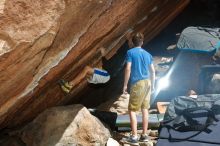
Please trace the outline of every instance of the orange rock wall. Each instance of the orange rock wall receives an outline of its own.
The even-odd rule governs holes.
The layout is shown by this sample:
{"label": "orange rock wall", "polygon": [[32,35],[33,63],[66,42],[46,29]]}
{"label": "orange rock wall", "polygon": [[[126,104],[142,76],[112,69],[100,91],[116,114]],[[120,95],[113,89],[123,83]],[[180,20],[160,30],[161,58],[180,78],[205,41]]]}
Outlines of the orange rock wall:
{"label": "orange rock wall", "polygon": [[[102,63],[100,58],[104,57],[107,59],[111,58],[128,38],[135,32],[140,31],[145,34],[146,41],[148,41],[158,34],[176,15],[182,11],[184,7],[188,4],[189,0],[115,0],[20,0],[2,0],[0,3],[0,96],[0,128],[11,127],[28,122],[45,109],[52,106],[66,104],[70,100],[77,99],[77,93],[83,92],[83,90],[87,85],[86,81],[82,78],[80,73],[86,65],[95,66],[100,66]],[[79,79],[76,87],[72,90],[70,95],[64,95],[56,82],[61,78],[69,80],[76,78]]]}

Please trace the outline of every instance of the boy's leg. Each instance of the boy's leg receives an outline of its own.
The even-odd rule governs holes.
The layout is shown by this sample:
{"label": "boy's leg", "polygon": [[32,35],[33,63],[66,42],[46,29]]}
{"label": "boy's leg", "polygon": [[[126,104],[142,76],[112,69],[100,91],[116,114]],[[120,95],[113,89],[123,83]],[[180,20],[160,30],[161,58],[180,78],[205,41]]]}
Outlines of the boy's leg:
{"label": "boy's leg", "polygon": [[130,95],[128,108],[130,120],[131,131],[131,135],[130,140],[132,136],[133,138],[134,139],[135,139],[134,143],[138,143],[137,128],[137,122],[136,111],[138,111],[140,109],[141,105],[140,99],[139,92],[138,93],[141,83],[138,82],[136,83],[135,84],[131,86]]}
{"label": "boy's leg", "polygon": [[123,143],[127,143],[133,145],[139,145],[138,141],[137,130],[137,121],[136,112],[134,111],[129,110],[130,123],[131,129],[132,130],[130,136],[122,139],[122,141]]}
{"label": "boy's leg", "polygon": [[128,108],[129,112],[130,119],[132,131],[132,134],[135,136],[137,136],[137,121],[136,112],[134,111],[138,111],[141,107],[142,105],[143,107],[142,103],[144,99],[145,95],[145,81],[143,80],[141,80],[139,81],[133,85],[131,87],[129,102]]}
{"label": "boy's leg", "polygon": [[[131,86],[131,90],[130,95],[128,109],[129,111],[130,123],[132,131],[132,135],[128,141],[132,141],[130,140],[133,139],[132,142],[133,140],[132,144],[136,144],[138,143],[137,140],[138,140],[137,135],[137,123],[136,110],[137,112],[140,108],[144,109],[148,109],[146,104],[142,105],[144,99],[145,101],[146,91],[146,85],[145,80],[141,80]],[[147,115],[145,114],[144,120],[145,119],[147,119],[143,122],[147,123],[147,124],[144,125],[146,130],[148,127],[148,123],[147,121],[148,119],[148,113]],[[142,141],[148,141],[148,137],[144,136],[142,139],[144,140]],[[146,113],[149,111],[144,111],[144,113]],[[148,101],[147,103],[149,103]],[[132,137],[134,138],[131,138]]]}
{"label": "boy's leg", "polygon": [[139,108],[140,110],[141,103],[140,105],[140,100],[138,94],[139,84],[137,83],[132,86],[131,87],[129,102],[128,108],[130,120],[131,129],[132,131],[132,135],[137,137],[137,123],[136,110],[137,112]]}
{"label": "boy's leg", "polygon": [[58,82],[61,88],[65,93],[69,93],[72,87],[67,83],[69,82],[64,81],[66,80],[60,79]]}
{"label": "boy's leg", "polygon": [[139,140],[144,142],[148,141],[148,137],[147,133],[148,127],[148,119],[149,117],[148,110],[150,107],[150,102],[151,88],[151,84],[150,80],[145,80],[144,83],[145,84],[144,87],[144,98],[143,102],[141,106],[142,112],[142,121],[143,131],[141,136]]}
{"label": "boy's leg", "polygon": [[147,134],[148,124],[148,109],[142,109],[142,121],[143,129],[143,133],[141,134],[145,134],[143,135]]}
{"label": "boy's leg", "polygon": [[85,74],[87,75],[84,75],[88,78],[92,76],[94,72],[94,69],[88,66],[86,66],[85,69]]}
{"label": "boy's leg", "polygon": [[68,83],[72,86],[76,86],[74,85],[78,84],[78,82],[82,80],[82,79],[86,77],[87,78],[93,75],[94,71],[94,69],[88,66],[86,66],[82,71],[80,74],[80,75],[77,76],[77,78],[75,78],[71,81]]}
{"label": "boy's leg", "polygon": [[130,123],[131,127],[132,133],[133,136],[137,137],[137,121],[136,112],[134,111],[129,110]]}
{"label": "boy's leg", "polygon": [[59,84],[61,85],[61,89],[66,93],[69,93],[72,88],[76,85],[84,78],[90,76],[92,76],[94,72],[94,69],[88,66],[86,66],[78,76],[72,80],[73,81],[68,82],[64,80],[63,79],[59,80]]}

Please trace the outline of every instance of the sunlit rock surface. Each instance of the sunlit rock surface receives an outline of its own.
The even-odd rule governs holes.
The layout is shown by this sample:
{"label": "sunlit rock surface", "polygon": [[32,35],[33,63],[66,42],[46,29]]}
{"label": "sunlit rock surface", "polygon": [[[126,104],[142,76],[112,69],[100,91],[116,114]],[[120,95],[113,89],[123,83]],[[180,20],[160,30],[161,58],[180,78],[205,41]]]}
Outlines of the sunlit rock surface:
{"label": "sunlit rock surface", "polygon": [[119,115],[128,114],[129,95],[130,96],[131,95],[127,94],[123,94],[121,95],[116,99],[112,99],[102,104],[97,107],[100,110],[105,111],[109,111],[117,113]]}
{"label": "sunlit rock surface", "polygon": [[46,110],[25,127],[21,135],[22,139],[27,146],[70,146],[74,145],[91,146],[98,146],[96,145],[104,146],[107,142],[110,136],[111,136],[109,131],[96,117],[92,116],[86,108],[81,105],[74,105],[70,106],[63,106],[52,108]]}
{"label": "sunlit rock surface", "polygon": [[[145,34],[146,41],[148,41],[158,34],[188,3],[188,0],[125,0],[30,0],[1,0],[0,3],[0,95],[0,128],[12,127],[28,122],[48,107],[65,104],[72,100],[77,100],[77,94],[83,91],[87,84],[80,74],[86,65],[95,66],[102,66],[102,56],[106,59],[111,58],[128,38],[135,32],[140,31]],[[77,86],[76,85],[69,95],[64,95],[56,82],[61,78],[69,80],[76,78]]]}

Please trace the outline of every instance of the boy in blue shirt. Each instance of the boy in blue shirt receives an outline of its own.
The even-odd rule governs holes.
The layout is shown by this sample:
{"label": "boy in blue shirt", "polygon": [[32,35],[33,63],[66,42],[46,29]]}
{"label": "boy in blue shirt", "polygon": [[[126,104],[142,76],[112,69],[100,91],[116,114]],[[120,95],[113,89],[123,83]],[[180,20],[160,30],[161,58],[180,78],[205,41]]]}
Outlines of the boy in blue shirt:
{"label": "boy in blue shirt", "polygon": [[141,47],[143,45],[143,41],[144,39],[143,34],[139,33],[138,33],[132,37],[132,42],[134,46],[135,47],[127,51],[126,62],[125,74],[124,81],[123,93],[126,94],[127,92],[128,81],[130,81],[131,87],[130,92],[130,96],[128,108],[131,126],[132,132],[130,136],[126,139],[123,140],[126,140],[124,141],[133,145],[138,145],[137,126],[137,122],[136,111],[139,111],[141,108],[142,114],[143,131],[139,140],[140,141],[144,141],[142,142],[148,141],[147,131],[148,127],[148,110],[150,107],[149,102],[150,104],[150,97],[151,93],[154,89],[155,71],[152,61],[153,60],[151,54],[150,54]]}

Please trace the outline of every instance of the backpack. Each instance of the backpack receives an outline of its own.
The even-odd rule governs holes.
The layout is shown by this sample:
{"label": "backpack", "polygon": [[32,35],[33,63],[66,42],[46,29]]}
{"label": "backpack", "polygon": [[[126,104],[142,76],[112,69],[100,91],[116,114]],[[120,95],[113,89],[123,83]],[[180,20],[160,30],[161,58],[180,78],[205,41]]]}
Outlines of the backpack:
{"label": "backpack", "polygon": [[156,146],[168,146],[166,145],[173,146],[171,145],[180,146],[214,146],[220,145],[219,133],[220,129],[220,95],[200,95],[195,99],[188,97],[178,97],[172,100],[165,114],[164,120],[161,124],[159,132],[159,138]]}

